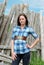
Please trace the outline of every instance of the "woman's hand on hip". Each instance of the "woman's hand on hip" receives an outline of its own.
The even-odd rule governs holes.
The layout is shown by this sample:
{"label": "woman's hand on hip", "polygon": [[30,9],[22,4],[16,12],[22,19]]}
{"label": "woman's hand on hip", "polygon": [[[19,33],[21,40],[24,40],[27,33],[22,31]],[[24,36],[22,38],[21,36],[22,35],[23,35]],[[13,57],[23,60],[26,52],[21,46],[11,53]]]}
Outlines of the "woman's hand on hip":
{"label": "woman's hand on hip", "polygon": [[27,49],[28,48],[33,48],[28,44],[26,44]]}

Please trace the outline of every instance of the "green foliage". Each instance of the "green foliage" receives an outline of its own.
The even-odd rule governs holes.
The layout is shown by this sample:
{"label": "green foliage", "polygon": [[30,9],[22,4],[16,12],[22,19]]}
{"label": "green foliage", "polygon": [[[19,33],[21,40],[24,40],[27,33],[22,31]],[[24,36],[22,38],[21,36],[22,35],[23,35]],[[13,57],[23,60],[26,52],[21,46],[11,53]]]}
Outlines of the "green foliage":
{"label": "green foliage", "polygon": [[10,24],[9,24],[7,32],[11,31],[10,30]]}
{"label": "green foliage", "polygon": [[39,60],[32,61],[31,60],[30,65],[44,65],[44,62],[43,61],[39,59]]}
{"label": "green foliage", "polygon": [[36,52],[32,52],[30,64],[28,65],[44,65],[44,63],[41,59],[40,56],[38,59],[37,54]]}

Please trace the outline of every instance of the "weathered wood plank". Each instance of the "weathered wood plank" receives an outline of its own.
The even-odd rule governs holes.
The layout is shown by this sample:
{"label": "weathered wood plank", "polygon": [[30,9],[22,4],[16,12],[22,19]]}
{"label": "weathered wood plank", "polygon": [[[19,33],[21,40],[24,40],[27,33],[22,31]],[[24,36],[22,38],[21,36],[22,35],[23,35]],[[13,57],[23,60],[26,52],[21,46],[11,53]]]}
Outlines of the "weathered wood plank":
{"label": "weathered wood plank", "polygon": [[0,60],[10,63],[12,62],[12,58],[11,57],[4,54],[0,53]]}
{"label": "weathered wood plank", "polygon": [[5,45],[0,45],[0,50],[11,50],[11,48]]}

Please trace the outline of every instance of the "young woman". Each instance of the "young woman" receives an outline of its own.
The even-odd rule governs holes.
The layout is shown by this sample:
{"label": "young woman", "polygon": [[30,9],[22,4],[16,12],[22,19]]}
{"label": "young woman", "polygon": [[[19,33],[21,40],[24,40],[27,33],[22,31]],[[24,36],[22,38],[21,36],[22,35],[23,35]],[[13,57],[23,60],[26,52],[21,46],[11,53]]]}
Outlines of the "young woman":
{"label": "young woman", "polygon": [[[29,27],[28,24],[28,20],[25,14],[20,14],[18,17],[17,22],[17,26],[13,28],[12,36],[11,45],[11,49],[12,61],[12,65],[19,65],[20,60],[22,59],[23,63],[23,65],[28,65],[29,64],[30,56],[30,49],[34,47],[39,41],[39,39],[38,35],[34,32],[33,28]],[[27,37],[31,34],[35,39],[36,40],[32,43],[31,47],[26,41]]]}

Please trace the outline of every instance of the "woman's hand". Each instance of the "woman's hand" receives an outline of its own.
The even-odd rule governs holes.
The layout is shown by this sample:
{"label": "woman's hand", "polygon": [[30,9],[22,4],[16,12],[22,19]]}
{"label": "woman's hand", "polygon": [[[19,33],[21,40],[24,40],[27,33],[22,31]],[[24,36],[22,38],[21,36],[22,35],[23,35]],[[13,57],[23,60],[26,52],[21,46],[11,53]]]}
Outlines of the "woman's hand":
{"label": "woman's hand", "polygon": [[40,41],[38,37],[32,44],[31,46],[28,44],[25,45],[29,48],[32,48]]}
{"label": "woman's hand", "polygon": [[12,60],[15,60],[17,56],[15,52],[12,52],[11,56],[12,54]]}
{"label": "woman's hand", "polygon": [[28,48],[32,48],[33,47],[28,44],[26,44],[27,49]]}

